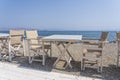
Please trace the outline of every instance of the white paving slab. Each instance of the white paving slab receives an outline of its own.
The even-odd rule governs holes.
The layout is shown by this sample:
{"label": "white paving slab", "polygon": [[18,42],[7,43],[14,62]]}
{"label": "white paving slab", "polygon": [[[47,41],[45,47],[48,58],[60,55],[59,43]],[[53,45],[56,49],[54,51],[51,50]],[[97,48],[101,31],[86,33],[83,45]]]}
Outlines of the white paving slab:
{"label": "white paving slab", "polygon": [[99,79],[95,79],[87,77],[80,76],[70,75],[58,73],[53,72],[49,72],[37,70],[34,70],[29,68],[19,67],[19,65],[15,65],[7,63],[0,62],[0,80],[101,80]]}

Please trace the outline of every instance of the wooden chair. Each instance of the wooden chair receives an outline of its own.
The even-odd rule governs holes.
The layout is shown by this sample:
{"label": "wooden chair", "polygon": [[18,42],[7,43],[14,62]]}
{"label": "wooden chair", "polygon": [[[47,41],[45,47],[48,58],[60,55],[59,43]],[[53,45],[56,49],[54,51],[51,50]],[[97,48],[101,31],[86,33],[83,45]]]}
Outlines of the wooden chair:
{"label": "wooden chair", "polygon": [[9,38],[9,34],[3,33],[4,34],[0,34],[0,60],[1,60],[6,57],[7,57],[8,53],[8,44],[9,40],[8,42]]}
{"label": "wooden chair", "polygon": [[10,32],[9,39],[9,61],[12,61],[12,59],[17,53],[21,53],[21,48],[23,48],[22,51],[23,49],[22,53],[23,52],[22,54],[24,55],[24,30],[10,30],[9,34]]}
{"label": "wooden chair", "polygon": [[[48,53],[45,51],[47,48],[47,52],[49,49],[51,52],[51,45],[49,44],[44,44],[41,39],[42,38],[38,36],[37,30],[27,30],[26,32],[26,36],[28,43],[28,49],[29,59],[29,63],[32,63],[34,61],[38,61],[42,62],[42,65],[45,65],[45,55]],[[42,59],[40,59],[40,55],[41,57],[42,55]],[[38,56],[39,58],[37,58]]]}
{"label": "wooden chair", "polygon": [[118,32],[116,33],[117,41],[117,49],[118,47],[117,56],[117,62],[116,67],[120,66],[119,65],[120,52],[120,32]]}
{"label": "wooden chair", "polygon": [[[102,57],[105,44],[107,39],[108,33],[109,32],[102,32],[101,38],[100,39],[96,39],[98,40],[94,43],[94,41],[88,40],[85,41],[85,44],[87,41],[87,45],[90,45],[90,48],[84,48],[83,51],[81,63],[81,70],[85,70],[85,66],[86,67],[98,68],[97,69],[98,72],[102,72],[103,65],[102,64]],[[95,66],[96,63],[97,66]]]}

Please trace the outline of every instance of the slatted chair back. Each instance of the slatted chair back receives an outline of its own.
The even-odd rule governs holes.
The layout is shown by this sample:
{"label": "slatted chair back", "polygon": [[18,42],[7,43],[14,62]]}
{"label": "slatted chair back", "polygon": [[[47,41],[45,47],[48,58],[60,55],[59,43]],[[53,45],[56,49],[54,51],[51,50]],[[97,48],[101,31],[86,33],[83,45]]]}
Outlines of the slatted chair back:
{"label": "slatted chair back", "polygon": [[12,61],[12,59],[15,55],[17,53],[21,53],[20,48],[23,48],[23,56],[25,51],[24,38],[24,30],[10,30],[9,35],[10,40],[9,41],[9,61]]}
{"label": "slatted chair back", "polygon": [[101,43],[99,43],[99,47],[103,47],[105,44],[106,39],[107,41],[108,33],[110,32],[102,32],[101,37],[100,39]]}
{"label": "slatted chair back", "polygon": [[29,39],[33,39],[29,42],[32,42],[29,44],[38,44],[39,43],[37,37],[38,39],[38,34],[37,30],[27,30],[26,33],[26,38]]}
{"label": "slatted chair back", "polygon": [[24,36],[24,30],[10,30],[10,41],[11,45],[20,44],[22,43]]}

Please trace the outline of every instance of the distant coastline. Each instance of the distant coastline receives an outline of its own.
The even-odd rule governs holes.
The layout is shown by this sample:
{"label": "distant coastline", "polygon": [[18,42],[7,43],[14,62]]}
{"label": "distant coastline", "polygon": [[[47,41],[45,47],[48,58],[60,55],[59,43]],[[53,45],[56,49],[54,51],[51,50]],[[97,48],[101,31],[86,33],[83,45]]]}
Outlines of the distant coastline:
{"label": "distant coastline", "polygon": [[[99,38],[101,34],[102,31],[58,31],[44,30],[38,30],[39,37],[40,36],[47,36],[56,34],[65,35],[83,35],[83,37],[94,38]],[[112,41],[116,40],[116,31],[108,31],[109,33],[108,41]],[[9,30],[0,30],[0,33],[9,33]]]}

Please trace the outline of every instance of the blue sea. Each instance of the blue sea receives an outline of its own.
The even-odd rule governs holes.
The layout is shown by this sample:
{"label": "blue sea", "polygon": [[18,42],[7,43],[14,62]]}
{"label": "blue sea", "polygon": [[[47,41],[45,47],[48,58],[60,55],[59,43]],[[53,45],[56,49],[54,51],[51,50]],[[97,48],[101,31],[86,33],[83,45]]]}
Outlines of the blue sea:
{"label": "blue sea", "polygon": [[[67,35],[83,35],[83,37],[92,38],[99,38],[101,34],[101,31],[38,31],[39,36],[47,36],[56,34]],[[109,31],[108,41],[112,41],[116,40],[116,31]],[[9,31],[0,31],[0,33],[9,33]]]}

